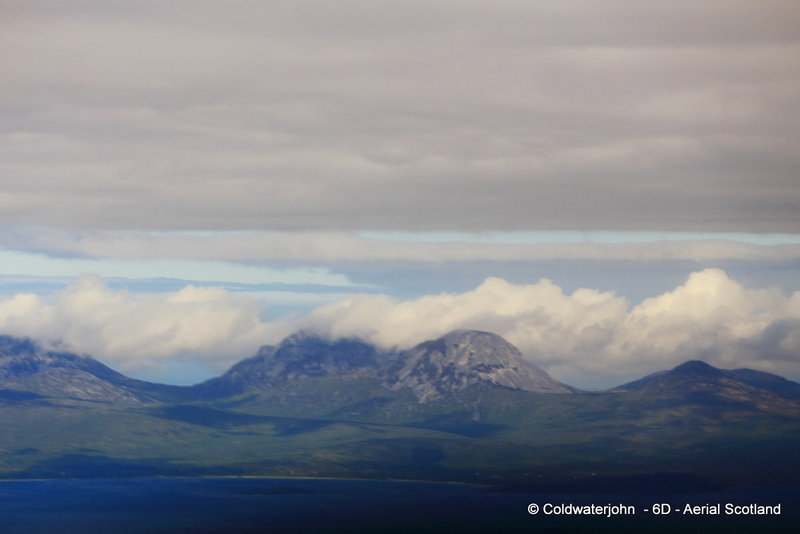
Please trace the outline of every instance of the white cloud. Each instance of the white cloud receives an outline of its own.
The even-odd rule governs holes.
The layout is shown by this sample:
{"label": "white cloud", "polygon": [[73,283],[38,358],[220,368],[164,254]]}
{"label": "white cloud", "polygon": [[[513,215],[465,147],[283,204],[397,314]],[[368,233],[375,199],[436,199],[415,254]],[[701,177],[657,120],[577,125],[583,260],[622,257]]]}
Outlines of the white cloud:
{"label": "white cloud", "polygon": [[498,278],[489,278],[475,290],[459,294],[445,294],[426,296],[414,300],[398,301],[385,296],[358,295],[318,308],[303,320],[303,326],[313,330],[320,330],[332,337],[354,335],[368,339],[386,347],[408,348],[423,340],[435,338],[455,329],[464,328],[491,330],[529,351],[535,350],[538,359],[560,360],[563,354],[571,354],[582,341],[575,333],[594,333],[617,323],[625,316],[626,301],[612,293],[583,289],[566,296],[560,288],[548,280],[542,280],[534,285],[515,285]]}
{"label": "white cloud", "polygon": [[236,296],[222,289],[188,286],[177,292],[159,295],[136,296],[123,290],[110,290],[98,277],[86,276],[55,295],[51,303],[31,294],[22,294],[0,301],[0,332],[56,342],[73,350],[89,353],[120,371],[151,375],[174,359],[193,359],[219,370],[253,353],[261,344],[274,344],[290,333],[303,328],[330,337],[357,336],[386,348],[405,348],[460,328],[488,330],[499,334],[520,348],[523,354],[561,380],[580,386],[606,387],[698,357],[723,368],[752,367],[800,379],[800,290],[789,296],[777,288],[748,288],[716,268],[693,273],[681,286],[633,306],[614,293],[582,288],[568,294],[546,278],[534,284],[513,284],[498,278],[489,278],[474,290],[401,300],[384,295],[353,294],[317,308],[305,316],[268,321],[259,318],[260,304],[248,297]]}
{"label": "white cloud", "polygon": [[532,285],[515,285],[499,279],[488,279],[475,290],[463,293],[434,295],[406,301],[397,301],[384,296],[354,296],[319,308],[302,321],[301,325],[331,336],[356,335],[388,347],[406,348],[422,340],[433,338],[457,328],[472,328],[494,331],[516,345],[530,358],[567,382],[610,386],[620,380],[671,367],[689,359],[702,359],[726,369],[746,366],[800,377],[800,291],[788,296],[777,288],[748,289],[719,269],[709,269],[692,274],[685,283],[674,290],[646,300],[634,307],[613,293],[581,288],[568,295],[547,279]]}
{"label": "white cloud", "polygon": [[[619,329],[620,334],[606,352],[612,357],[636,358],[642,362],[677,362],[691,358],[701,358],[725,367],[733,367],[752,364],[769,369],[784,367],[787,361],[794,365],[800,365],[800,338],[800,308],[796,305],[800,299],[800,291],[788,296],[776,288],[762,289],[747,289],[717,268],[691,274],[685,284],[672,291],[644,301],[629,312]],[[769,339],[770,331],[780,324],[788,327],[782,336]]]}
{"label": "white cloud", "polygon": [[274,325],[259,322],[260,305],[251,299],[235,296],[221,288],[201,288],[189,285],[180,291],[164,295],[136,296],[125,291],[109,289],[97,276],[85,276],[54,296],[54,301],[49,303],[32,294],[20,294],[0,302],[0,330],[7,334],[30,337],[72,350],[90,354],[111,366],[125,372],[156,372],[171,358],[192,357],[219,369],[253,352],[264,340],[282,336],[289,333],[273,330]]}

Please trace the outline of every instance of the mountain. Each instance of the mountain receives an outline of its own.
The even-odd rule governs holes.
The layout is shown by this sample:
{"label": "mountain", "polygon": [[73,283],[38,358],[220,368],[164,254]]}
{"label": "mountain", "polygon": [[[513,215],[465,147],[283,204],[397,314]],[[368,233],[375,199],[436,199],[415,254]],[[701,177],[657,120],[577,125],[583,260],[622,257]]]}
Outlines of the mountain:
{"label": "mountain", "polygon": [[93,358],[62,351],[51,351],[45,350],[31,340],[0,336],[0,390],[6,391],[6,397],[14,394],[9,392],[26,392],[40,396],[115,403],[136,404],[153,402],[156,398],[178,394],[183,390],[179,387],[158,384],[132,379],[113,370]]}
{"label": "mountain", "polygon": [[7,337],[0,339],[0,389],[28,392],[44,396],[131,403],[166,401],[210,401],[251,393],[269,392],[305,380],[326,377],[364,379],[389,392],[409,390],[422,403],[486,385],[539,393],[573,393],[573,389],[554,380],[544,371],[524,359],[515,347],[493,333],[461,330],[456,331],[403,352],[383,351],[358,339],[327,340],[304,332],[291,335],[276,346],[262,346],[255,355],[236,364],[223,375],[194,386],[184,387],[154,384],[129,378],[88,357],[64,352],[45,351],[32,342]]}
{"label": "mountain", "polygon": [[647,388],[652,390],[659,389],[668,389],[678,384],[686,382],[691,383],[716,382],[724,376],[722,372],[714,367],[702,361],[696,360],[690,360],[670,370],[656,372],[634,381],[619,386],[614,389],[626,391],[639,390]]}
{"label": "mountain", "polygon": [[540,393],[573,393],[573,389],[552,379],[546,372],[524,359],[518,349],[499,336],[486,332],[458,330],[432,341],[424,342],[405,352],[385,373],[385,383],[392,389],[409,388],[420,401],[424,402],[483,383],[488,383],[512,389]]}
{"label": "mountain", "polygon": [[747,369],[722,370],[726,376],[740,381],[754,387],[766,390],[786,398],[796,399],[800,399],[800,384],[786,379],[780,376],[765,372]]}
{"label": "mountain", "polygon": [[730,371],[718,369],[702,361],[692,360],[677,366],[671,370],[658,372],[615,388],[624,391],[637,391],[656,396],[680,396],[708,403],[719,402],[735,403],[754,406],[760,409],[770,410],[795,409],[797,404],[788,400],[795,399],[800,385],[772,374],[746,369]]}
{"label": "mountain", "polygon": [[29,340],[21,340],[4,336],[0,340],[0,387],[12,391],[23,391],[43,396],[62,397],[77,399],[136,404],[150,400],[147,396],[131,387],[135,382],[91,358],[65,352],[45,351]]}
{"label": "mountain", "polygon": [[408,388],[422,403],[477,386],[491,384],[511,389],[542,393],[573,393],[573,389],[554,380],[546,372],[524,359],[516,348],[499,336],[486,332],[459,330],[432,341],[424,342],[408,350],[397,353],[383,351],[358,339],[327,340],[305,333],[298,333],[288,337],[276,347],[263,346],[255,356],[238,363],[220,377],[212,379],[193,388],[196,395],[217,398],[234,396],[247,392],[267,391],[272,388],[303,379],[325,377],[373,378],[389,390],[398,391]]}
{"label": "mountain", "polygon": [[256,355],[236,364],[222,376],[207,381],[192,388],[196,395],[202,396],[221,397],[237,395],[249,391],[265,390],[270,387],[300,379],[327,376],[345,376],[376,377],[381,362],[388,356],[373,346],[356,339],[342,339],[331,341],[305,333],[297,333],[288,337],[277,346],[262,346]]}

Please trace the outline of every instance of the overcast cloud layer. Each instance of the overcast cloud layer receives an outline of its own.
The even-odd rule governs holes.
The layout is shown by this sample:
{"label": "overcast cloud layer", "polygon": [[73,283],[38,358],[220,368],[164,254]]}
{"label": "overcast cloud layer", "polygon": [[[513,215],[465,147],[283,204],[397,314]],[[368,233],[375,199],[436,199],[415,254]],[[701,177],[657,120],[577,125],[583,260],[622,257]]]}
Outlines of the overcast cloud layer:
{"label": "overcast cloud layer", "polygon": [[467,292],[434,294],[404,301],[384,295],[354,294],[318,308],[306,316],[267,321],[260,319],[258,303],[218,288],[189,287],[161,296],[139,296],[106,287],[101,278],[85,277],[58,294],[51,303],[31,294],[20,294],[0,302],[0,331],[52,341],[62,348],[91,353],[112,367],[141,376],[156,377],[169,361],[187,354],[216,371],[254,353],[260,344],[274,344],[293,331],[304,330],[329,338],[357,336],[385,348],[407,348],[455,329],[468,328],[494,331],[518,346],[525,355],[559,379],[582,387],[610,387],[629,379],[698,358],[723,368],[752,367],[800,379],[800,290],[789,295],[777,288],[748,288],[718,269],[695,272],[680,286],[635,305],[613,293],[584,288],[568,293],[547,279],[523,286],[493,277]]}
{"label": "overcast cloud layer", "polygon": [[497,230],[566,228],[796,231],[800,224],[800,129],[800,7],[794,0],[590,1],[225,2],[45,2],[26,0],[2,2],[0,44],[3,96],[0,102],[0,223],[100,229],[184,229],[347,230],[406,229]]}

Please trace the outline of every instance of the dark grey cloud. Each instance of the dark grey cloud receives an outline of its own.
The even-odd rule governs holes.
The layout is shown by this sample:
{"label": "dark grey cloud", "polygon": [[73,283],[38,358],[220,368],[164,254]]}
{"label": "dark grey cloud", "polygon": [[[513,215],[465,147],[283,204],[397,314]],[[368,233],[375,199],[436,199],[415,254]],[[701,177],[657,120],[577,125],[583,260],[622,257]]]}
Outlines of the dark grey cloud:
{"label": "dark grey cloud", "polygon": [[5,78],[0,117],[0,223],[126,229],[451,229],[460,230],[570,228],[796,231],[800,224],[800,134],[795,121],[800,105],[800,12],[795,2],[471,2],[140,2],[125,5],[103,2],[5,2],[0,62]]}

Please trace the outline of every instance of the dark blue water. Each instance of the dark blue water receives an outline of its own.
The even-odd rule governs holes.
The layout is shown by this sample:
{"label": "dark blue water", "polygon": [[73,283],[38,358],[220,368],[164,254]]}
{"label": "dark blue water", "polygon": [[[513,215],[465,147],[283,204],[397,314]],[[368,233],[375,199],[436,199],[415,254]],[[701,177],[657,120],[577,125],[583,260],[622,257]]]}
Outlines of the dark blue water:
{"label": "dark blue water", "polygon": [[[429,532],[698,532],[796,532],[800,523],[800,488],[741,489],[709,494],[650,495],[565,495],[492,492],[477,486],[432,483],[310,479],[129,479],[113,480],[0,481],[0,534],[68,533],[169,533],[346,532],[350,533]],[[781,503],[781,516],[724,515],[687,516],[675,511],[668,515],[654,516],[651,511],[653,503],[668,503],[673,507],[723,503],[772,505]],[[560,503],[633,506],[636,514],[611,517],[544,514],[543,505]],[[535,516],[527,512],[532,502],[541,508]]]}

